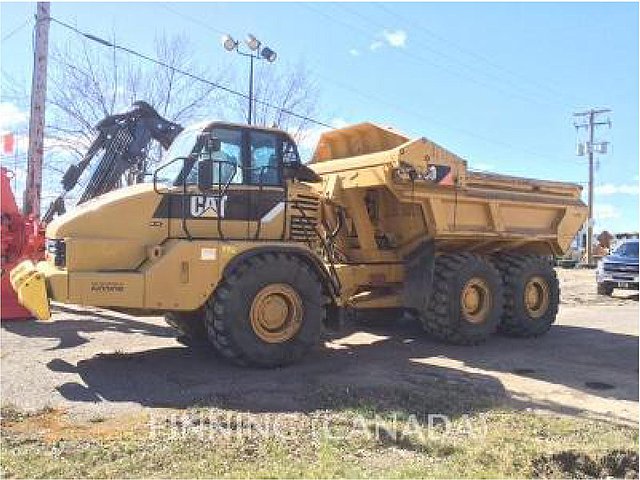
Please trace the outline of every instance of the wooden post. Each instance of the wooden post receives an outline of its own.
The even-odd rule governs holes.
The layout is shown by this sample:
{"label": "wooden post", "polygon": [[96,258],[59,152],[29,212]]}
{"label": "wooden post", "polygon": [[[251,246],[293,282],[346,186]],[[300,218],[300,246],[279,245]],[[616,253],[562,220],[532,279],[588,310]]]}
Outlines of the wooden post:
{"label": "wooden post", "polygon": [[42,171],[44,147],[44,136],[47,72],[48,48],[48,39],[50,19],[50,2],[37,2],[34,62],[32,81],[29,133],[29,142],[27,158],[27,175],[24,196],[24,214],[32,214],[39,218],[42,186]]}

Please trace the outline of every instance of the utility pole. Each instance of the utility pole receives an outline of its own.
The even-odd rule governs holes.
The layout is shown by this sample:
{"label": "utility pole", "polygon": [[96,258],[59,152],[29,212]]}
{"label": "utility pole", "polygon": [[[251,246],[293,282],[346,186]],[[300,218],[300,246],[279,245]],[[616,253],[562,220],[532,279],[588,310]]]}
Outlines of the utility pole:
{"label": "utility pole", "polygon": [[588,141],[585,143],[578,143],[577,156],[584,156],[585,152],[588,154],[589,170],[588,195],[588,213],[587,236],[587,243],[586,248],[587,252],[587,266],[593,266],[593,209],[594,171],[594,151],[606,155],[609,142],[594,142],[595,128],[599,126],[608,125],[611,129],[611,121],[608,117],[606,121],[597,121],[597,117],[602,114],[611,112],[611,109],[591,109],[584,112],[574,113],[574,117],[585,119],[581,123],[575,122],[574,125],[577,132],[582,128],[587,128]]}
{"label": "utility pole", "polygon": [[27,158],[27,175],[24,196],[24,206],[23,211],[25,215],[32,214],[39,218],[40,214],[40,207],[42,183],[42,171],[44,147],[45,108],[46,98],[48,48],[48,42],[50,19],[50,2],[38,2],[36,15],[34,61],[32,81],[29,134],[29,142]]}

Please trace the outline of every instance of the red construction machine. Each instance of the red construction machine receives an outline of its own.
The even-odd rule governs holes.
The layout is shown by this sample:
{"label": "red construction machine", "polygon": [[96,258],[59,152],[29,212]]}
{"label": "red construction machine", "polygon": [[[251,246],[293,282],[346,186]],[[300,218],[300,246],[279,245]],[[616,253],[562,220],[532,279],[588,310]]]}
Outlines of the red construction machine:
{"label": "red construction machine", "polygon": [[0,167],[0,205],[1,223],[0,240],[1,248],[0,319],[7,320],[28,319],[32,317],[31,313],[19,304],[17,297],[9,282],[9,272],[16,264],[25,259],[39,260],[43,259],[45,241],[43,225],[32,215],[24,216],[17,207],[14,195],[11,189],[11,179],[14,173],[4,167]]}

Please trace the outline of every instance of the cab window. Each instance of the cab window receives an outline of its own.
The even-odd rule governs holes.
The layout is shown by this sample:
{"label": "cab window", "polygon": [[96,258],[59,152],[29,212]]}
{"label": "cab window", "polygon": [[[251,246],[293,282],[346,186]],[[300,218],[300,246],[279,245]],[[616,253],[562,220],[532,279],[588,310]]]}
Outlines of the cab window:
{"label": "cab window", "polygon": [[[219,183],[224,185],[228,182],[232,184],[239,184],[243,183],[242,139],[242,131],[235,129],[224,129],[221,128],[213,130],[213,134],[220,139],[220,151],[211,153],[201,150],[198,154],[198,160],[206,158],[210,155],[214,162],[212,176],[214,185]],[[187,178],[187,182],[192,184],[197,183],[198,179],[197,161],[193,166]]]}
{"label": "cab window", "polygon": [[279,158],[279,137],[273,133],[267,132],[254,132],[249,133],[249,140],[250,160],[248,168],[249,178],[249,183],[256,185],[281,185],[281,171]]}
{"label": "cab window", "polygon": [[285,138],[282,143],[282,149],[283,165],[290,165],[299,164],[300,160],[295,143]]}

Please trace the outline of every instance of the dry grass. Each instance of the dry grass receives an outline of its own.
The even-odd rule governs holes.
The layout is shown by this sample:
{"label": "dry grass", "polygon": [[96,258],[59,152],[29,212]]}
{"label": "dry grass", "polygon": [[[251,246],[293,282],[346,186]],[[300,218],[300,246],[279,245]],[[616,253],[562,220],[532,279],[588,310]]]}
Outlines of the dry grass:
{"label": "dry grass", "polygon": [[[422,400],[404,391],[371,393],[371,402],[350,403],[344,392],[324,392],[326,408],[301,413],[250,413],[219,408],[199,408],[155,411],[152,417],[109,418],[80,424],[70,424],[64,412],[52,409],[27,415],[11,409],[3,409],[2,474],[5,478],[72,477],[104,478],[109,477],[139,478],[244,477],[260,478],[305,477],[376,477],[383,478],[432,477],[627,476],[637,477],[638,429],[592,420],[486,408],[486,398],[462,402],[467,414],[460,408],[443,408],[451,422],[447,428],[440,422],[429,422],[428,410]],[[390,395],[399,395],[390,403]]]}

